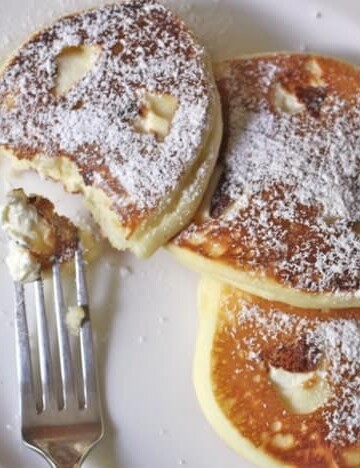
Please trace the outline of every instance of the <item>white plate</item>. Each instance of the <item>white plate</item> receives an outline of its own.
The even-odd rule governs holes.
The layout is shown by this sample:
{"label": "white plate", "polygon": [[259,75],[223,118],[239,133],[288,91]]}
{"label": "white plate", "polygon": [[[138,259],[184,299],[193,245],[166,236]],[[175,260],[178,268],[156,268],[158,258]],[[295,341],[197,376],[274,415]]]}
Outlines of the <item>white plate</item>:
{"label": "white plate", "polygon": [[[90,269],[91,291],[93,319],[97,334],[100,377],[104,399],[106,422],[106,437],[90,456],[84,466],[100,468],[169,468],[181,465],[193,468],[250,468],[250,464],[236,456],[214,433],[200,412],[193,390],[191,374],[197,320],[196,297],[197,276],[181,267],[163,250],[147,261],[138,261],[128,254],[106,253],[99,263]],[[359,62],[360,26],[360,3],[356,0],[311,0],[243,0],[183,1],[169,0],[205,42],[216,58],[246,53],[280,50],[310,50],[336,55],[354,62]],[[0,278],[1,290],[0,315],[2,322],[0,329],[0,466],[6,468],[46,467],[40,457],[22,446],[20,439],[15,364],[14,333],[11,282],[3,262],[7,250],[2,235],[0,247]],[[61,14],[106,2],[86,0],[0,0],[0,57],[19,44],[28,34]],[[11,178],[14,185],[24,184],[28,190],[40,191],[61,204],[65,211],[70,207],[70,197],[53,184],[41,182],[34,176]],[[129,266],[133,272],[124,278],[120,273],[120,265]],[[7,171],[2,163],[1,175]]]}

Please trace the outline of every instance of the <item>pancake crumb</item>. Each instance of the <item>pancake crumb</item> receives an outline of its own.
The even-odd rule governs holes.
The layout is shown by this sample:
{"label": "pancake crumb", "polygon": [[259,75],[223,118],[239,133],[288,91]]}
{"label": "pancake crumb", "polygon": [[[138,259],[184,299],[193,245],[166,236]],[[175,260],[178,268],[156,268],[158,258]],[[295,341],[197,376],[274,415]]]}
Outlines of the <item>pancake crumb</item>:
{"label": "pancake crumb", "polygon": [[75,336],[78,336],[80,332],[81,325],[86,315],[84,310],[83,307],[79,306],[70,306],[66,315],[66,324],[68,328],[70,333]]}

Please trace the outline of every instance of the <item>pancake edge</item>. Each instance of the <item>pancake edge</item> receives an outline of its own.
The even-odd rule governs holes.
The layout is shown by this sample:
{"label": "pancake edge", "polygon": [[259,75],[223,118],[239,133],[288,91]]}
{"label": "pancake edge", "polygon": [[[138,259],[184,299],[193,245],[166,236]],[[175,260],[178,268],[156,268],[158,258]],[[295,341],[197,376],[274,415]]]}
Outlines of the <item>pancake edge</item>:
{"label": "pancake edge", "polygon": [[197,272],[234,286],[253,295],[272,301],[280,302],[301,308],[319,309],[320,314],[326,314],[328,309],[342,309],[347,308],[360,307],[360,295],[353,293],[311,293],[280,285],[278,282],[256,273],[237,269],[219,261],[207,258],[185,247],[180,247],[172,243],[167,245],[167,249],[171,252],[178,261],[187,267]]}
{"label": "pancake edge", "polygon": [[244,438],[224,415],[216,401],[211,384],[211,353],[214,335],[216,331],[218,306],[221,297],[222,283],[213,279],[206,277],[201,277],[198,287],[197,299],[199,319],[193,367],[193,379],[196,395],[201,408],[207,420],[215,431],[224,442],[238,454],[256,465],[260,467],[266,466],[270,468],[286,467],[291,468],[291,465],[286,465],[267,454],[260,448],[255,447],[251,442]]}

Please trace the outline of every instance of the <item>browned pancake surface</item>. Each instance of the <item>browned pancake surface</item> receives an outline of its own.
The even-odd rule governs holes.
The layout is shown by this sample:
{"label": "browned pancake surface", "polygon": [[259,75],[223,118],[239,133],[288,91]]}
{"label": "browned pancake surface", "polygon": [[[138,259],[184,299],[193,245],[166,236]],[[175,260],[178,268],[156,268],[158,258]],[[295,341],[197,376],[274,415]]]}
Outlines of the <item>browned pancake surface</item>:
{"label": "browned pancake surface", "polygon": [[[6,67],[0,80],[0,144],[14,153],[20,159],[32,159],[37,153],[56,158],[62,155],[75,163],[86,184],[103,189],[113,202],[113,210],[117,212],[122,223],[131,232],[161,204],[166,204],[167,196],[175,189],[197,159],[208,126],[212,125],[210,113],[214,91],[208,72],[208,63],[204,51],[181,21],[166,8],[152,0],[134,0],[62,18],[53,25],[35,35],[19,50]],[[142,115],[145,93],[171,95],[178,99],[178,106],[168,136],[162,142],[152,134],[144,134],[136,131],[136,120]],[[91,70],[65,94],[57,95],[55,91],[57,76],[56,58],[65,51],[75,50],[82,47],[100,47],[100,54]]]}
{"label": "browned pancake surface", "polygon": [[242,271],[250,271],[270,278],[285,286],[308,292],[352,293],[360,290],[360,239],[358,235],[360,214],[360,70],[334,59],[298,54],[279,54],[225,62],[220,64],[217,78],[223,106],[225,135],[220,158],[223,172],[211,201],[210,217],[197,220],[175,239],[175,244]]}
{"label": "browned pancake surface", "polygon": [[[217,403],[227,418],[245,438],[286,465],[299,468],[322,468],[356,466],[348,464],[347,454],[356,449],[360,451],[360,415],[359,410],[360,388],[360,322],[356,317],[358,310],[344,310],[329,314],[326,318],[316,318],[316,311],[296,308],[266,301],[242,293],[234,288],[224,286],[215,335],[212,342],[211,369],[212,387]],[[298,373],[314,371],[322,365],[330,388],[330,395],[325,404],[309,414],[296,414],[290,410],[269,378],[269,367],[282,368],[290,372]],[[316,384],[316,380],[306,382],[310,386]],[[283,442],[287,448],[279,446],[278,441]]]}

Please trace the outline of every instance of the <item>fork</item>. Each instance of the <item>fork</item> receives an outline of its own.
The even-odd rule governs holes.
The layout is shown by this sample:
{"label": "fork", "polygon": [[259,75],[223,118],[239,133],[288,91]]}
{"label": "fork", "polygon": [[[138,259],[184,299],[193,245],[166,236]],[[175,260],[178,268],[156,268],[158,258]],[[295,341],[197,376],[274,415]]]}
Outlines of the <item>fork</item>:
{"label": "fork", "polygon": [[95,355],[89,311],[88,296],[82,251],[80,244],[75,252],[75,270],[77,305],[83,308],[85,315],[79,330],[81,365],[81,384],[76,386],[75,371],[71,354],[69,337],[65,317],[65,307],[59,262],[55,260],[52,267],[57,338],[60,367],[60,377],[56,385],[45,306],[42,277],[34,282],[40,377],[40,394],[37,398],[31,355],[24,289],[24,284],[15,282],[16,332],[16,344],[20,398],[21,428],[23,442],[30,448],[42,455],[52,466],[64,468],[79,467],[89,452],[103,436],[103,426],[96,370]]}

